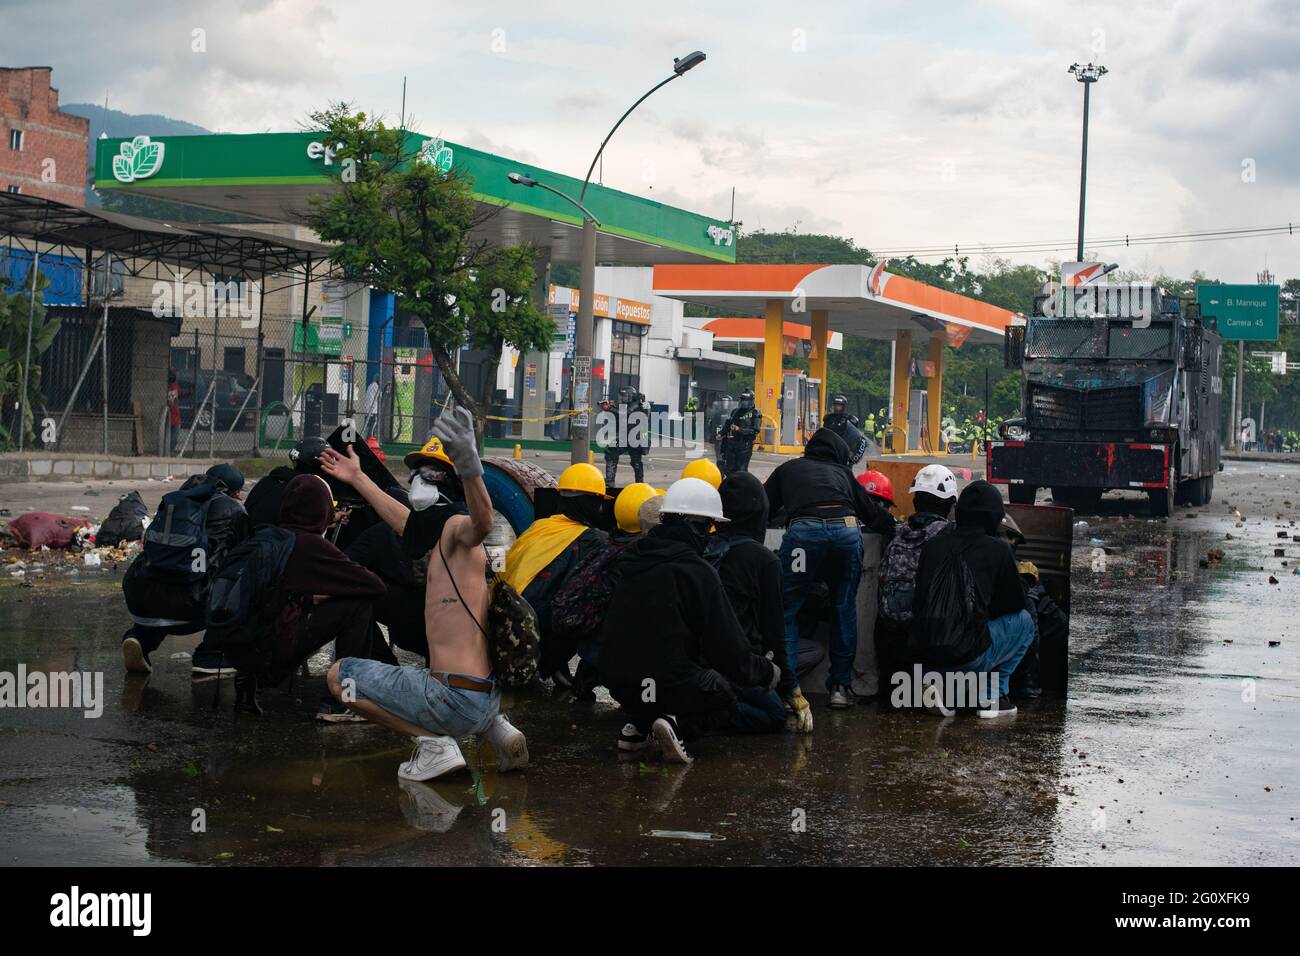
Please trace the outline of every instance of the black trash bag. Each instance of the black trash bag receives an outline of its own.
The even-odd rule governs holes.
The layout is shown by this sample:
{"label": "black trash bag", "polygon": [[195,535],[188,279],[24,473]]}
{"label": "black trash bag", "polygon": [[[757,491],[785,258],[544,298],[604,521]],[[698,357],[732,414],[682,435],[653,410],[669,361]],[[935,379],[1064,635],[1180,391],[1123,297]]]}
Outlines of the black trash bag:
{"label": "black trash bag", "polygon": [[148,510],[138,490],[121,497],[101,526],[95,540],[96,546],[117,546],[124,542],[141,540],[144,532],[144,523],[148,516]]}

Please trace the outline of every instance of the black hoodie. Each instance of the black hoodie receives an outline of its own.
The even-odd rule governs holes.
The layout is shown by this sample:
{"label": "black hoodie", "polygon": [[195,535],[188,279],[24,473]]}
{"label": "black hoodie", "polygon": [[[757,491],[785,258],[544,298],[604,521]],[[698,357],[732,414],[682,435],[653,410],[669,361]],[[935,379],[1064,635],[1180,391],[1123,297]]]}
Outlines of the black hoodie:
{"label": "black hoodie", "polygon": [[[961,551],[991,620],[1027,609],[1025,595],[1013,553],[1007,542],[995,535],[1005,512],[1000,493],[988,481],[974,481],[963,490],[956,505],[957,524],[929,540],[921,550],[913,601],[913,622],[917,623],[926,605],[936,572],[953,551]],[[989,639],[986,628],[970,660],[987,650]],[[923,648],[913,646],[913,656],[925,661]]]}
{"label": "black hoodie", "polygon": [[872,499],[855,479],[849,466],[850,452],[843,439],[827,428],[819,428],[808,441],[802,457],[785,462],[772,472],[764,486],[772,513],[784,511],[784,523],[787,528],[794,519],[807,517],[828,518],[856,516],[865,528],[890,538],[894,529],[894,519]]}
{"label": "black hoodie", "polygon": [[384,594],[387,587],[375,574],[353,561],[322,536],[334,513],[333,499],[327,484],[316,475],[299,475],[288,482],[281,497],[279,527],[295,533],[295,543],[285,568],[283,586],[287,594],[303,596],[314,595],[375,598]]}
{"label": "black hoodie", "polygon": [[772,651],[776,660],[785,660],[784,625],[780,560],[764,543],[768,517],[768,503],[761,481],[747,471],[728,475],[719,488],[724,514],[730,521],[719,526],[718,538],[725,551],[716,568],[731,606],[754,652],[760,654]]}
{"label": "black hoodie", "polygon": [[774,664],[753,651],[723,591],[717,572],[697,551],[683,528],[670,525],[655,527],[615,559],[620,578],[603,625],[600,669],[603,681],[611,688],[640,689],[647,677],[663,687],[696,683],[702,669],[713,669],[736,684],[747,687],[771,685]]}

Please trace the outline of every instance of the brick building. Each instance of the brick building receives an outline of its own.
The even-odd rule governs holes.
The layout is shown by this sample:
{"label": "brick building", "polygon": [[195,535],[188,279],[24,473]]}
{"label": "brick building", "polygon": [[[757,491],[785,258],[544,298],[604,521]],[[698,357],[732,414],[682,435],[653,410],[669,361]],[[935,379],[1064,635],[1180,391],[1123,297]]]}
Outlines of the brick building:
{"label": "brick building", "polygon": [[80,207],[85,206],[86,174],[89,127],[88,119],[59,111],[59,92],[50,85],[52,69],[48,67],[0,68],[0,190],[45,198]]}

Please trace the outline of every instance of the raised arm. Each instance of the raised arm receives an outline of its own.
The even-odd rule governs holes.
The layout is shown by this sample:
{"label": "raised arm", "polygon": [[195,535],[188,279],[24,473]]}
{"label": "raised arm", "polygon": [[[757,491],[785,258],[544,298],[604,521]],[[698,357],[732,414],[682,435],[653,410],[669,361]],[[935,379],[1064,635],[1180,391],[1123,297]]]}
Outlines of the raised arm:
{"label": "raised arm", "polygon": [[483,479],[483,466],[478,454],[472,415],[467,409],[457,408],[439,417],[432,430],[442,441],[444,451],[452,461],[455,470],[463,485],[468,513],[468,520],[460,520],[449,526],[449,531],[458,545],[467,548],[478,547],[486,538],[493,528],[493,510],[489,494]]}
{"label": "raised arm", "polygon": [[376,514],[400,536],[404,530],[410,514],[409,509],[380,488],[362,471],[360,460],[352,447],[348,445],[346,457],[332,449],[328,449],[320,456],[320,466],[328,475],[353,487],[374,510]]}

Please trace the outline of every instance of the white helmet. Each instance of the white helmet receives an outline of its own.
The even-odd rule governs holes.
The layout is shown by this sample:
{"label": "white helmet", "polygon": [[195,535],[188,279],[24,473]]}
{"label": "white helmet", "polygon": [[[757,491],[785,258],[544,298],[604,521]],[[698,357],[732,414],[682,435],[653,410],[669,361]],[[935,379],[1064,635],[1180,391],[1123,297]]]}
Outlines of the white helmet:
{"label": "white helmet", "polygon": [[728,520],[724,516],[719,492],[710,484],[702,479],[689,477],[679,479],[670,486],[662,501],[660,511],[662,515],[674,514],[707,517],[717,522],[724,522]]}
{"label": "white helmet", "polygon": [[953,472],[945,466],[938,464],[930,464],[921,469],[916,475],[908,494],[924,492],[941,499],[952,499],[958,497],[957,480]]}

